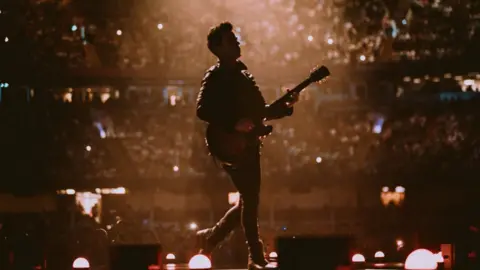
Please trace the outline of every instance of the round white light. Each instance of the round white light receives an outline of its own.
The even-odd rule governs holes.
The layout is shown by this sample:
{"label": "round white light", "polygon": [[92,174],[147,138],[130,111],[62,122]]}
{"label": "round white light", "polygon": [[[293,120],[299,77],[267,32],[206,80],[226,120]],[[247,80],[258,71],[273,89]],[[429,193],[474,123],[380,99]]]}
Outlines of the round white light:
{"label": "round white light", "polygon": [[89,262],[86,258],[80,257],[76,259],[75,259],[72,266],[75,269],[86,269],[90,268],[90,266]]}
{"label": "round white light", "polygon": [[196,230],[198,227],[199,226],[195,223],[193,222],[189,224],[189,228],[192,230]]}
{"label": "round white light", "polygon": [[210,260],[207,256],[200,254],[197,255],[193,256],[190,260],[188,264],[189,269],[211,269],[212,265]]}
{"label": "round white light", "polygon": [[435,258],[434,254],[428,250],[424,249],[418,249],[409,254],[405,262],[405,269],[408,270],[433,270],[437,269],[437,258]]}
{"label": "round white light", "polygon": [[176,258],[176,257],[173,253],[169,253],[166,255],[166,259],[169,260],[175,260]]}
{"label": "round white light", "polygon": [[275,252],[273,251],[269,253],[269,258],[274,259],[278,258],[278,254]]}
{"label": "round white light", "polygon": [[354,256],[353,254],[352,261],[354,263],[362,263],[366,261],[364,256],[361,254],[355,254]]}
{"label": "round white light", "polygon": [[374,255],[375,258],[384,258],[385,256],[385,254],[381,251],[377,251]]}

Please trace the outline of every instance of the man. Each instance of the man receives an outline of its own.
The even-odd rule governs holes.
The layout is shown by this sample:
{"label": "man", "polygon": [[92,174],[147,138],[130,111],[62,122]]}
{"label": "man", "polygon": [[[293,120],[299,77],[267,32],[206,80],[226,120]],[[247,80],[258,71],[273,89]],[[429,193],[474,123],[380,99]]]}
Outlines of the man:
{"label": "man", "polygon": [[[281,104],[275,108],[267,106],[263,97],[252,75],[247,71],[247,67],[237,59],[242,55],[238,40],[232,30],[232,23],[224,22],[211,29],[207,37],[209,50],[220,60],[207,71],[202,83],[197,102],[197,116],[206,123],[222,126],[228,130],[246,133],[250,132],[255,126],[263,123],[263,119],[276,119],[291,115],[293,111],[292,105],[298,101],[298,95],[294,95],[287,104]],[[248,151],[247,159],[233,166],[223,165],[240,194],[239,203],[230,209],[225,215],[214,227],[197,232],[201,253],[209,255],[220,242],[224,240],[240,223],[243,227],[249,250],[249,269],[269,269],[268,262],[265,258],[263,245],[259,237],[258,226],[258,211],[261,175],[260,166],[260,141]]]}

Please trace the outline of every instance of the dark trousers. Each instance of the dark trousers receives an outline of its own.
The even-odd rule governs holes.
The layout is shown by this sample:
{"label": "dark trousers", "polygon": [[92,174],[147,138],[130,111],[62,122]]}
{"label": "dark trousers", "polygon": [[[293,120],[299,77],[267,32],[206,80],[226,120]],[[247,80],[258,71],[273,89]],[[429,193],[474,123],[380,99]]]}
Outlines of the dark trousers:
{"label": "dark trousers", "polygon": [[216,245],[222,241],[236,228],[240,225],[242,225],[249,248],[251,252],[257,252],[253,250],[259,244],[258,217],[259,197],[261,180],[260,157],[258,149],[255,149],[241,165],[235,167],[225,166],[223,167],[229,175],[233,183],[237,189],[240,195],[239,203],[229,209],[221,220],[217,224],[214,228],[213,233],[210,239],[212,244]]}

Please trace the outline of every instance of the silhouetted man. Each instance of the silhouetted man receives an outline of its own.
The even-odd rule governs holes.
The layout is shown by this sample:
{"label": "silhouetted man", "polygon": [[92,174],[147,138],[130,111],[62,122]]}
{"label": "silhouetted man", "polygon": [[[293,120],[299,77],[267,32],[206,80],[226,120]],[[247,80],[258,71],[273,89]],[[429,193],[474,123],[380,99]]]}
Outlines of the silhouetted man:
{"label": "silhouetted man", "polygon": [[[251,132],[256,123],[263,123],[263,119],[276,119],[291,115],[293,111],[292,105],[299,99],[296,94],[289,103],[273,107],[268,107],[253,77],[242,62],[238,60],[241,55],[241,51],[238,40],[232,30],[232,24],[224,22],[210,30],[207,38],[209,50],[220,60],[207,71],[203,80],[197,102],[197,116],[202,120],[212,124],[221,126],[228,130],[246,133]],[[261,176],[260,163],[260,139],[254,146],[249,149],[246,160],[242,161],[241,165],[237,164],[233,166],[223,165],[240,194],[240,202],[230,209],[225,215],[214,227],[196,232],[200,243],[200,253],[210,254],[220,242],[224,240],[240,223],[243,227],[249,250],[249,269],[269,269],[268,262],[265,258],[263,245],[259,237],[258,224],[258,211]]]}

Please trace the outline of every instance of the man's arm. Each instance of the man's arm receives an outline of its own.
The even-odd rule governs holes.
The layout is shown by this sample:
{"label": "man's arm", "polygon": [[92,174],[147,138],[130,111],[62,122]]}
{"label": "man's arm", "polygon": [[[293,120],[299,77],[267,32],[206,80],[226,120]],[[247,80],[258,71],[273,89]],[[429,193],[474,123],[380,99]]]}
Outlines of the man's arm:
{"label": "man's arm", "polygon": [[[273,106],[269,106],[267,103],[265,106],[265,116],[266,120],[270,120],[279,119],[287,116],[291,116],[293,113],[293,107],[290,107],[285,104],[278,104]],[[253,85],[253,86],[258,92],[262,100],[265,105],[265,101],[257,84],[252,74],[248,73],[247,72],[247,76]]]}
{"label": "man's arm", "polygon": [[235,120],[233,116],[231,104],[228,104],[228,100],[225,100],[225,89],[222,89],[222,84],[214,70],[208,70],[202,81],[201,88],[197,100],[196,114],[198,118],[210,124],[213,124],[221,126],[229,130],[234,130]]}
{"label": "man's arm", "polygon": [[293,107],[289,107],[285,104],[278,104],[280,105],[276,105],[272,106],[266,105],[266,112],[267,114],[266,119],[269,120],[280,119],[285,117],[290,116],[293,114]]}

